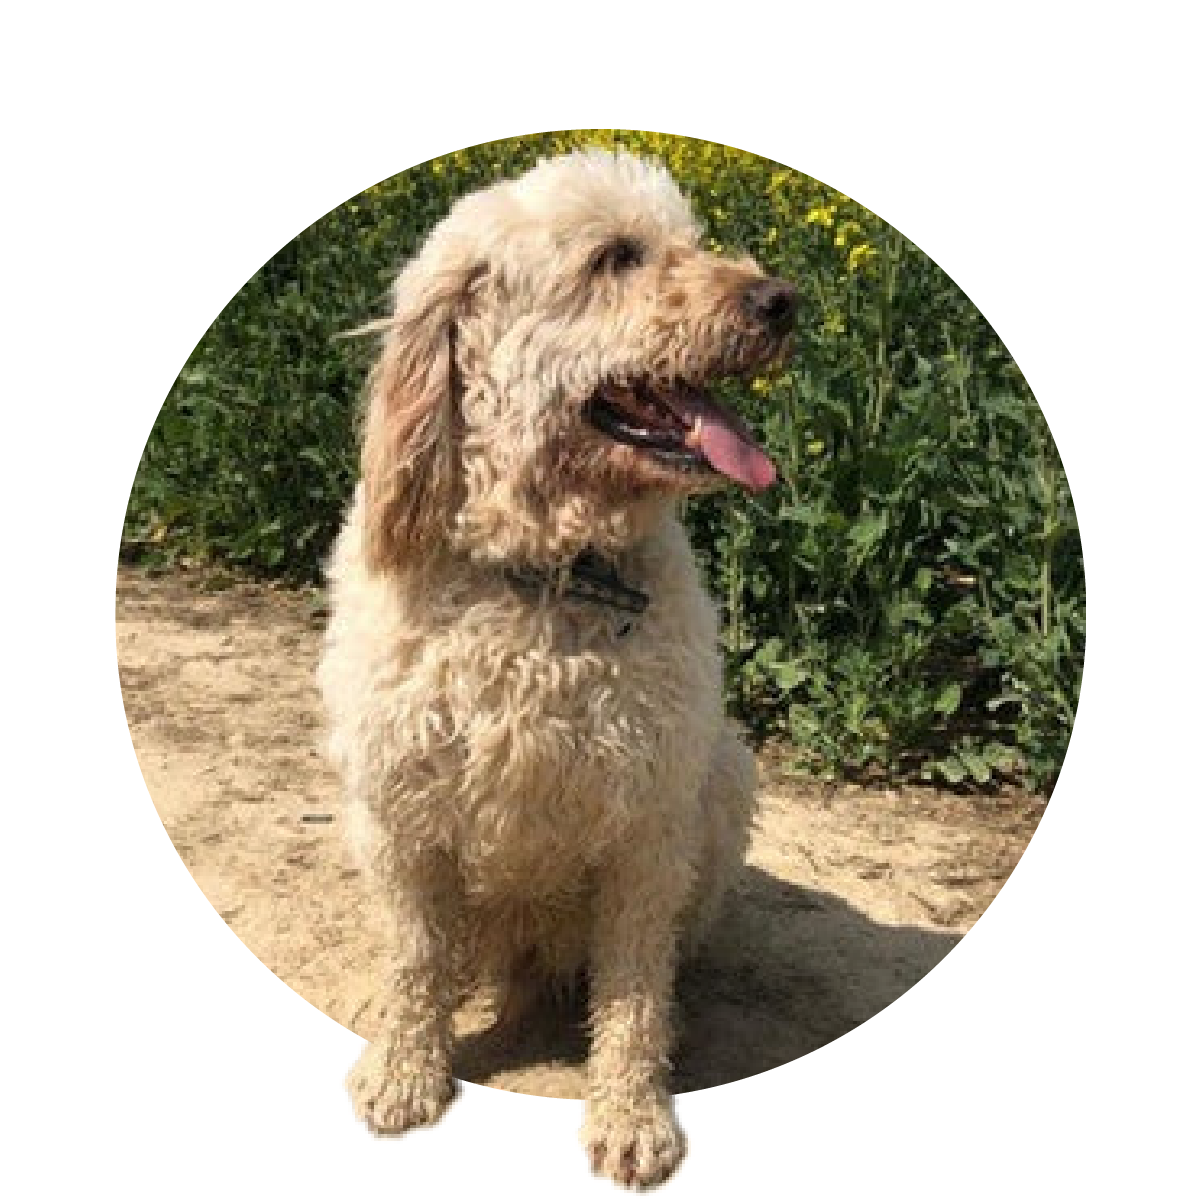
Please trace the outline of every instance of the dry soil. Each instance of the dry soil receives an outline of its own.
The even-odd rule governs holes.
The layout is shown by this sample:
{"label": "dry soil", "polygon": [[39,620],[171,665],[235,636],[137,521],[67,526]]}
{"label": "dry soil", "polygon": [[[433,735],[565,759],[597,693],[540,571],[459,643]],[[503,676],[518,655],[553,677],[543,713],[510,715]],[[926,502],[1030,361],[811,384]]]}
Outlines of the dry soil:
{"label": "dry soil", "polygon": [[[321,755],[320,713],[313,678],[323,622],[317,595],[194,572],[152,576],[122,569],[117,584],[117,646],[121,682],[132,739],[150,795],[176,848],[205,894],[241,940],[291,987],[334,1019],[368,1037],[380,919],[341,843],[338,788]],[[879,1012],[940,962],[990,903],[1028,844],[1043,803],[1028,797],[973,798],[925,790],[900,791],[801,784],[765,757],[760,813],[749,860],[704,958],[684,969],[679,986],[682,1039],[675,1058],[674,1089],[681,1092],[718,1085],[778,1066],[833,1040]],[[490,1017],[482,1002],[469,1002],[457,1016],[456,1074],[476,1082],[542,1096],[580,1096],[584,1043],[577,1003],[537,1010],[516,1037],[489,1037]]]}

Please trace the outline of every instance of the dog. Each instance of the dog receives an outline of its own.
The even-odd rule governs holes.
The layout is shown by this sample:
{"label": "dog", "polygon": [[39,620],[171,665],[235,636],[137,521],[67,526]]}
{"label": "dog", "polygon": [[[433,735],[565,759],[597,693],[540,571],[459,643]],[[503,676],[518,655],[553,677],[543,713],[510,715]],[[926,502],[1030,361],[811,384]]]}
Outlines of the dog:
{"label": "dog", "polygon": [[347,1081],[357,1113],[379,1134],[436,1121],[451,1098],[451,1012],[471,988],[509,989],[508,1014],[541,985],[586,972],[590,1039],[583,1139],[594,1172],[639,1188],[669,1177],[685,1151],[668,1088],[673,977],[679,960],[697,946],[747,848],[755,792],[755,762],[722,712],[719,624],[678,515],[683,498],[732,483],[756,492],[772,484],[775,469],[744,423],[706,389],[719,379],[760,373],[780,361],[796,312],[796,288],[766,275],[754,261],[709,253],[688,203],[663,165],[623,152],[579,150],[458,200],[394,282],[390,315],[373,325],[383,344],[368,379],[359,482],[327,568],[331,614],[318,675],[353,842],[391,929],[379,1017],[384,1034],[368,1047]]}

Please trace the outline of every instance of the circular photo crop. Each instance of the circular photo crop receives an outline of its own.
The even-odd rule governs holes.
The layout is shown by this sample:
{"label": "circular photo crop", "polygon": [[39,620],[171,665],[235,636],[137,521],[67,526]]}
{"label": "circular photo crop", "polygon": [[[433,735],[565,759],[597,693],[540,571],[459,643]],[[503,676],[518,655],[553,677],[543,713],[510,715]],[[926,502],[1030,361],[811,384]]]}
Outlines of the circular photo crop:
{"label": "circular photo crop", "polygon": [[519,137],[456,151],[386,179],[319,219],[276,253],[217,316],[184,366],[150,433],[130,495],[117,580],[117,655],[130,732],[149,791],[179,855],[234,933],[298,994],[369,1041],[347,1084],[359,1116],[381,1134],[435,1121],[462,1079],[528,1094],[586,1099],[585,1140],[595,1169],[631,1185],[664,1179],[684,1152],[669,1095],[739,1080],[801,1057],[873,1017],[951,952],[1003,886],[1045,810],[1072,732],[1085,645],[1085,575],[1069,484],[1034,395],[989,322],[924,252],[851,198],[786,166],[723,145],[646,131],[574,130]]}

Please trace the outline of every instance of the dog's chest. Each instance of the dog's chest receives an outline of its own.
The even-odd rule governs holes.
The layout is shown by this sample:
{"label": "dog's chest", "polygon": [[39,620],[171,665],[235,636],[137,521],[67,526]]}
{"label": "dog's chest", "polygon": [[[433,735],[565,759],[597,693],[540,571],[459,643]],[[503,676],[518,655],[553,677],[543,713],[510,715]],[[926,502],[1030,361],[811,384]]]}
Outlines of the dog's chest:
{"label": "dog's chest", "polygon": [[588,866],[584,860],[663,817],[684,793],[695,792],[708,763],[709,747],[719,718],[719,663],[715,646],[685,620],[670,628],[663,615],[652,610],[636,620],[600,609],[577,607],[512,615],[490,632],[477,625],[471,638],[472,654],[453,674],[452,723],[461,740],[462,769],[457,797],[455,842],[468,872],[494,884],[497,871],[528,888],[543,878],[549,885]]}

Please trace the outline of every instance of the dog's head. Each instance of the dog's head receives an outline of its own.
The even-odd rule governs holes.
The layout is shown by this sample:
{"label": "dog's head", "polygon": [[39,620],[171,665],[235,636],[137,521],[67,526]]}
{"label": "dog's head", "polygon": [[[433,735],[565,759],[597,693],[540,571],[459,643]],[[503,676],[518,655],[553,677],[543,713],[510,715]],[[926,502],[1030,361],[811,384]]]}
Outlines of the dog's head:
{"label": "dog's head", "polygon": [[613,551],[641,536],[675,498],[731,480],[754,491],[770,485],[775,471],[742,422],[705,390],[716,378],[751,373],[778,358],[795,314],[795,289],[784,281],[767,278],[754,262],[704,252],[692,211],[663,166],[627,154],[587,151],[544,162],[526,175],[461,199],[397,279],[382,351],[370,379],[363,457],[368,561],[380,569],[439,542],[481,558],[558,562],[589,546]]}

